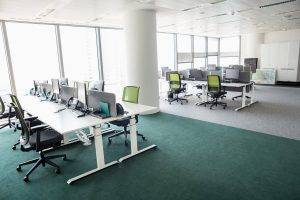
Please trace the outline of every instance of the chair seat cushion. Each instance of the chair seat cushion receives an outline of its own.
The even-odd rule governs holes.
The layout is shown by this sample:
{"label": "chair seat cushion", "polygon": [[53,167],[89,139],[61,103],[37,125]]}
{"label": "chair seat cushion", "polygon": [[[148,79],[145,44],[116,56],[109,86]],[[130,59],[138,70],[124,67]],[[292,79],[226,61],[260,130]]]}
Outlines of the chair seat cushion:
{"label": "chair seat cushion", "polygon": [[130,118],[125,118],[127,119],[118,120],[110,122],[112,124],[118,126],[123,126],[121,127],[128,126],[130,123]]}
{"label": "chair seat cushion", "polygon": [[209,92],[208,94],[213,98],[218,98],[228,93],[224,91],[219,91],[217,92]]}
{"label": "chair seat cushion", "polygon": [[[47,129],[40,132],[40,144],[39,148],[40,150],[52,147],[59,146],[60,146],[62,139],[63,141],[63,136],[57,132],[51,129]],[[32,146],[36,146],[36,141],[37,133],[35,132],[30,136],[29,143]]]}

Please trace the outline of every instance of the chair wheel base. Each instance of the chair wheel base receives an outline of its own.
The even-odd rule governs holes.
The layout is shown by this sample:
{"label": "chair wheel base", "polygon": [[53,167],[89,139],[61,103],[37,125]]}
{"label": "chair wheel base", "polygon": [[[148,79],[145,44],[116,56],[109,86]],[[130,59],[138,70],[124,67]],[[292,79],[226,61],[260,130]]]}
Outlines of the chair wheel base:
{"label": "chair wheel base", "polygon": [[67,159],[66,155],[65,157],[64,155],[63,160],[66,161]]}
{"label": "chair wheel base", "polygon": [[16,146],[14,146],[13,145],[12,150],[16,150]]}
{"label": "chair wheel base", "polygon": [[24,182],[29,182],[29,180],[28,176],[26,176],[23,178]]}

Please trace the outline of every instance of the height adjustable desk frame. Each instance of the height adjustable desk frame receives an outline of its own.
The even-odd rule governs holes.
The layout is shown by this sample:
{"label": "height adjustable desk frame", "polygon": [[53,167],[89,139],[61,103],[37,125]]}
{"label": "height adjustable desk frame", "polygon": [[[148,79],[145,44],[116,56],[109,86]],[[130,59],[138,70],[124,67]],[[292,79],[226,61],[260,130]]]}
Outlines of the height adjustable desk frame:
{"label": "height adjustable desk frame", "polygon": [[[156,148],[156,145],[151,145],[145,148],[138,150],[137,131],[135,119],[135,115],[151,112],[157,111],[157,108],[138,104],[134,104],[126,102],[122,103],[125,110],[129,112],[127,115],[103,119],[92,116],[86,116],[81,118],[77,118],[77,114],[73,111],[68,109],[58,113],[53,113],[57,110],[62,106],[51,102],[41,101],[37,98],[32,96],[25,96],[20,99],[23,109],[27,111],[27,112],[36,116],[43,122],[64,136],[64,146],[72,142],[68,137],[69,134],[77,131],[81,131],[82,129],[89,128],[90,132],[94,137],[94,141],[97,165],[96,168],[72,178],[67,181],[68,184],[71,184],[78,180],[111,166],[121,162],[127,159],[151,149]],[[131,149],[131,153],[127,155],[109,163],[105,163],[104,151],[103,144],[103,134],[106,132],[102,132],[101,127],[103,124],[120,119],[126,118],[130,116],[130,131]]]}

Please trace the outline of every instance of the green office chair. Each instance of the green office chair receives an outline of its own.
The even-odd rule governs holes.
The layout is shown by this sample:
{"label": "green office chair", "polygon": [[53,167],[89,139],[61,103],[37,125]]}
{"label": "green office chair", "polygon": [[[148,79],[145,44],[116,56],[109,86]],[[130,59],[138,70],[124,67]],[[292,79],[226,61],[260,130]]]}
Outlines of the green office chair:
{"label": "green office chair", "polygon": [[[30,123],[30,126],[34,126],[41,125],[42,123],[42,122],[38,120],[36,116],[26,116],[25,118],[25,113],[21,106],[21,105],[16,95],[10,94],[11,99],[13,104],[14,105],[19,109],[23,118]],[[21,130],[20,123],[14,122],[12,124],[13,128],[14,126],[14,131],[19,130]],[[20,143],[19,139],[18,142],[13,145],[12,149],[15,150],[16,150],[16,146],[20,144]]]}
{"label": "green office chair", "polygon": [[177,73],[169,73],[169,85],[168,100],[169,104],[170,104],[175,101],[179,102],[179,100],[182,105],[184,100],[187,104],[188,100],[184,98],[180,98],[179,95],[179,94],[187,92],[186,91],[186,84],[181,83],[181,79],[180,74],[176,72]]}
{"label": "green office chair", "polygon": [[17,106],[12,103],[12,105],[16,113],[16,116],[20,122],[21,128],[21,134],[20,138],[21,142],[21,151],[26,152],[34,150],[39,153],[39,158],[34,159],[20,164],[16,167],[17,171],[21,171],[21,166],[27,165],[35,163],[33,167],[28,171],[23,180],[28,183],[29,179],[29,176],[41,163],[44,168],[46,164],[48,164],[56,168],[55,173],[60,173],[60,167],[51,161],[52,159],[59,158],[63,158],[63,160],[66,160],[66,154],[46,156],[44,150],[50,148],[54,148],[60,146],[63,139],[63,136],[46,125],[42,125],[36,126],[31,127],[27,121],[23,117],[22,112]]}
{"label": "green office chair", "polygon": [[[130,124],[130,118],[126,118],[126,119],[117,120],[110,123],[112,124],[121,127],[123,127],[123,131],[115,131],[115,134],[111,135],[113,136],[108,137],[108,141],[110,145],[111,143],[113,138],[124,134],[125,138],[125,145],[127,146],[128,144],[127,139],[127,135],[131,133],[127,130],[127,129]],[[139,91],[139,87],[135,86],[125,86],[123,90],[123,94],[122,101],[138,104]],[[143,140],[147,140],[146,139],[143,134],[137,133],[137,135],[142,137]],[[136,122],[137,124],[138,122],[138,117],[137,115],[135,116]]]}
{"label": "green office chair", "polygon": [[220,77],[217,75],[208,75],[207,77],[208,95],[213,100],[204,103],[204,106],[208,105],[206,104],[211,104],[210,109],[211,109],[215,106],[219,105],[223,106],[223,108],[224,110],[227,106],[227,104],[222,102],[219,102],[218,99],[223,98],[226,93],[227,95],[227,92],[226,91],[222,89],[221,84]]}

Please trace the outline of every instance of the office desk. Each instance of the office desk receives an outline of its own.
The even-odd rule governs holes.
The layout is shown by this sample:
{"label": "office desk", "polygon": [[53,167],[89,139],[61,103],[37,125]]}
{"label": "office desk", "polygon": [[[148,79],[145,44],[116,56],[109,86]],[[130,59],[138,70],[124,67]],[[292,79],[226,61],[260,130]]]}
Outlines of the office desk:
{"label": "office desk", "polygon": [[[156,145],[152,145],[143,149],[138,150],[137,141],[137,134],[135,120],[135,115],[150,112],[156,111],[157,108],[144,105],[122,102],[124,109],[129,113],[123,116],[114,117],[103,119],[96,117],[88,115],[84,117],[78,118],[78,112],[68,109],[62,111],[58,113],[53,113],[64,106],[52,102],[46,101],[40,101],[37,97],[33,96],[24,96],[19,98],[23,109],[29,113],[36,116],[43,122],[64,136],[64,143],[68,143],[68,134],[74,132],[79,131],[86,128],[90,128],[90,133],[94,134],[95,151],[96,153],[97,167],[94,169],[82,174],[68,180],[67,183],[70,184],[82,178],[92,174],[110,166],[111,166],[131,157],[148,150],[156,147]],[[111,163],[105,163],[101,125],[105,123],[120,119],[126,118],[130,116],[130,130],[131,150],[131,154],[120,158],[119,160],[110,162]]]}
{"label": "office desk", "polygon": [[[234,89],[234,91],[240,91],[242,94],[242,99],[241,106],[235,109],[235,111],[238,111],[253,104],[259,102],[255,100],[255,93],[254,86],[254,82],[249,82],[251,83],[221,83],[221,86],[229,89]],[[207,81],[195,81],[183,80],[184,83],[190,84],[194,86],[201,85],[202,87],[202,102],[198,103],[199,104],[203,103],[208,101],[208,95]],[[246,95],[250,97],[250,101],[247,101]]]}

